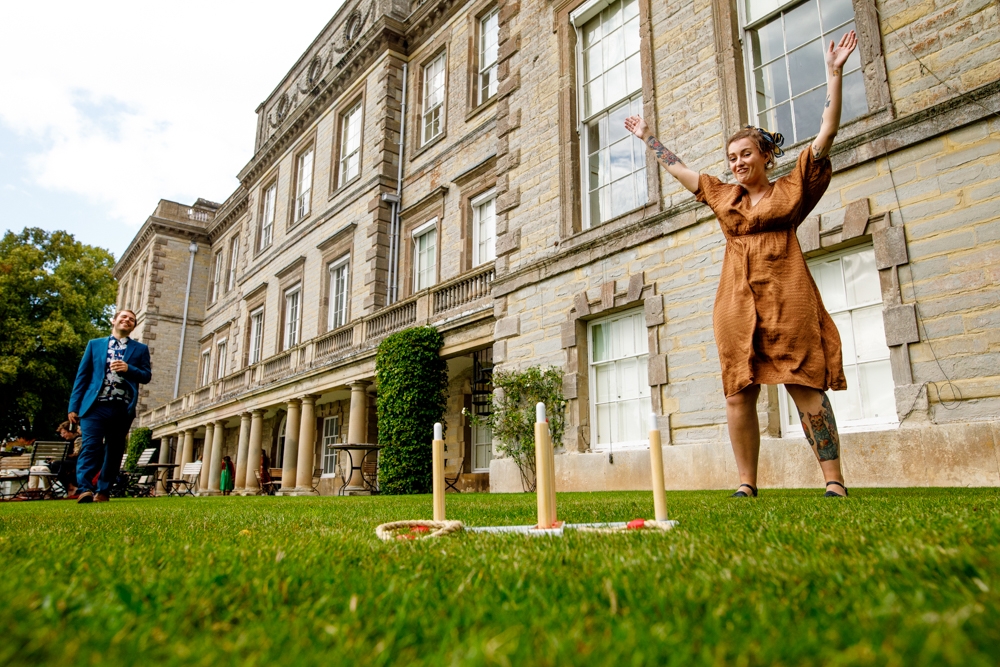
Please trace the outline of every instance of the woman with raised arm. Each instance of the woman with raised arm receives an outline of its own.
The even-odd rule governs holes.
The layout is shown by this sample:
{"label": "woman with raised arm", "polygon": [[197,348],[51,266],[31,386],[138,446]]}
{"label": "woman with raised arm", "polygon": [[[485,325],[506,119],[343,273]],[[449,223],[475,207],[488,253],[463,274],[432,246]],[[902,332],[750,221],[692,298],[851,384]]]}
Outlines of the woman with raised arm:
{"label": "woman with raised arm", "polygon": [[727,141],[727,160],[737,184],[726,184],[714,177],[691,170],[652,135],[643,119],[634,115],[625,121],[626,128],[653,150],[659,163],[698,199],[714,210],[727,242],[713,314],[714,332],[721,364],[729,433],[741,480],[734,497],[756,496],[760,435],[756,406],[761,384],[784,384],[796,405],[806,438],[818,459],[826,481],[826,496],[847,496],[839,458],[839,437],[833,411],[825,390],[846,390],[838,329],[824,307],[797,240],[796,230],[820,199],[831,181],[832,169],[828,156],[840,124],[843,66],[858,43],[853,30],[835,44],[831,42],[825,56],[827,71],[827,95],[820,131],[808,149],[802,151],[792,172],[772,183],[766,173],[782,153],[783,137],[749,125]]}

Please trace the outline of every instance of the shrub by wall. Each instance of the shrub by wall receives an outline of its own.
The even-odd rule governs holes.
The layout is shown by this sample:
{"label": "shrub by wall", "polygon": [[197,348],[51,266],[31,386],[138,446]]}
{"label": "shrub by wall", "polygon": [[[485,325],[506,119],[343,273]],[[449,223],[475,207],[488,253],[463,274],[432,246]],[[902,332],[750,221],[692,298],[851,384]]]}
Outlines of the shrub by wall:
{"label": "shrub by wall", "polygon": [[390,335],[379,345],[376,360],[378,431],[380,444],[384,447],[380,452],[378,470],[379,486],[382,493],[397,494],[429,493],[431,489],[431,444],[434,422],[444,423],[447,396],[447,363],[439,356],[444,339],[434,327],[416,327]]}
{"label": "shrub by wall", "polygon": [[[134,472],[136,463],[144,450],[150,447],[152,441],[150,428],[137,428],[132,430],[129,436],[127,448],[128,455],[123,469],[129,472]],[[160,446],[166,446],[165,442]]]}

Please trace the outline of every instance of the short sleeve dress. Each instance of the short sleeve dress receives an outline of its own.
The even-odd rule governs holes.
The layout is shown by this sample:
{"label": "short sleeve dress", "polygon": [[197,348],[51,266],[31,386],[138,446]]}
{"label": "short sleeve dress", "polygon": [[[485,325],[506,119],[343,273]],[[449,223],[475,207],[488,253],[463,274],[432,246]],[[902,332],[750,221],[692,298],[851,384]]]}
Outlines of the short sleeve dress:
{"label": "short sleeve dress", "polygon": [[720,358],[724,391],[727,398],[752,384],[797,384],[819,389],[846,390],[838,329],[825,308],[797,241],[796,230],[819,201],[831,181],[832,171],[829,159],[816,160],[808,147],[800,155],[792,172],[774,182],[771,190],[753,206],[746,191],[739,184],[727,184],[708,174],[700,175],[696,198],[714,210],[727,242],[713,314],[714,333]]}

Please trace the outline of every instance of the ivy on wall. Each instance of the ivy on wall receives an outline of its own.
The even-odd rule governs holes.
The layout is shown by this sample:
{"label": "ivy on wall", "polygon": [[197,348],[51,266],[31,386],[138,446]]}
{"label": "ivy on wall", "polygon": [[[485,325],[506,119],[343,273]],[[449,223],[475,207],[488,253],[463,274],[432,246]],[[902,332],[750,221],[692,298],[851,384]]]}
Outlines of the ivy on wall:
{"label": "ivy on wall", "polygon": [[[142,452],[151,446],[152,440],[150,428],[143,427],[132,430],[129,436],[127,447],[128,455],[123,469],[128,472],[134,472],[136,464]],[[160,446],[166,446],[165,442]]]}
{"label": "ivy on wall", "polygon": [[430,493],[432,477],[431,446],[434,422],[444,423],[447,397],[448,378],[446,361],[439,356],[444,337],[433,327],[415,327],[390,335],[381,342],[376,355],[377,407],[379,442],[383,447],[379,454],[378,475],[380,492],[388,494]]}

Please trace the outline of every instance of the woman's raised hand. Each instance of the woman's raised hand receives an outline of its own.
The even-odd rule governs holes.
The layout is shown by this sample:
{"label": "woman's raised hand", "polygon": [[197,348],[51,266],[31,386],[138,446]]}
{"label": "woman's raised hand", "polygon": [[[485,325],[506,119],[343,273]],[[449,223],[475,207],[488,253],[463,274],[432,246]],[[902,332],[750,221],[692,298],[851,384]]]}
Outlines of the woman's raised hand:
{"label": "woman's raised hand", "polygon": [[649,135],[649,130],[647,124],[642,117],[637,115],[626,118],[625,123],[626,129],[645,142],[645,141]]}
{"label": "woman's raised hand", "polygon": [[837,70],[841,70],[849,57],[857,45],[857,37],[855,31],[851,30],[842,37],[839,43],[835,46],[834,42],[831,41],[825,55],[825,58],[828,69]]}

